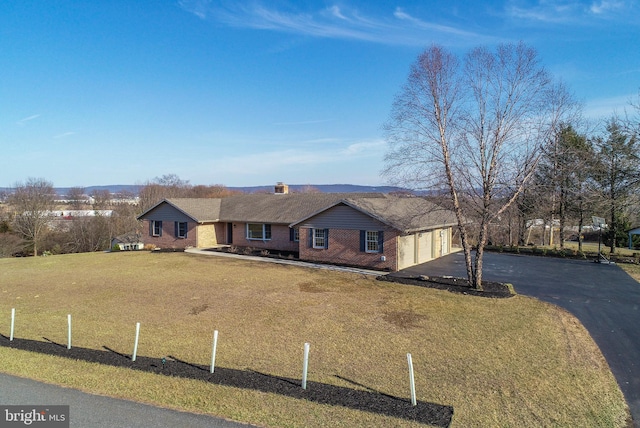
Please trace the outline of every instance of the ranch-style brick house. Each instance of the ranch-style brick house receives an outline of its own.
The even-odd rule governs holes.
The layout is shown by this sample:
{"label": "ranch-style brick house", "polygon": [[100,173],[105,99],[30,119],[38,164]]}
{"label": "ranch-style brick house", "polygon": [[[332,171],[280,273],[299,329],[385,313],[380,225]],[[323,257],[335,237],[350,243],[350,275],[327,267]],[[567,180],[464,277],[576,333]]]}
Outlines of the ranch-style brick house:
{"label": "ranch-style brick house", "polygon": [[290,194],[285,191],[272,194],[248,194],[208,199],[164,199],[138,217],[145,225],[142,241],[158,248],[208,248],[224,245],[299,253],[299,260],[356,266],[382,270],[395,271],[440,257],[451,252],[452,226],[457,225],[454,213],[419,197],[399,197],[376,193],[298,193]]}

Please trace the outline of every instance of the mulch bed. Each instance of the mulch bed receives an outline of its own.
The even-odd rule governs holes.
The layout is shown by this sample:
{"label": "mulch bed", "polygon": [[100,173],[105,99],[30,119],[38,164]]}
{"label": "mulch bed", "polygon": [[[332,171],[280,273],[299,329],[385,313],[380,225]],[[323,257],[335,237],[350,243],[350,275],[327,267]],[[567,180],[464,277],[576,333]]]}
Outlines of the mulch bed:
{"label": "mulch bed", "polygon": [[219,367],[211,375],[209,366],[196,365],[172,355],[156,357],[137,356],[136,361],[132,361],[131,356],[105,346],[100,350],[77,347],[70,349],[65,345],[54,342],[46,338],[41,341],[15,338],[12,342],[5,335],[0,335],[0,346],[62,357],[72,360],[79,360],[149,372],[161,375],[201,380],[215,384],[248,389],[277,394],[318,403],[338,406],[385,415],[440,427],[450,427],[453,415],[453,407],[445,405],[419,401],[415,407],[411,405],[409,398],[395,397],[335,374],[336,378],[358,387],[357,389],[309,381],[306,390],[301,387],[301,380],[279,377],[249,369],[242,370]]}
{"label": "mulch bed", "polygon": [[381,275],[377,277],[378,280],[387,281],[404,284],[444,290],[452,292],[484,297],[495,298],[508,298],[515,295],[510,286],[506,284],[497,282],[482,281],[483,289],[481,291],[471,287],[466,279],[453,277],[431,276],[422,275],[415,276]]}

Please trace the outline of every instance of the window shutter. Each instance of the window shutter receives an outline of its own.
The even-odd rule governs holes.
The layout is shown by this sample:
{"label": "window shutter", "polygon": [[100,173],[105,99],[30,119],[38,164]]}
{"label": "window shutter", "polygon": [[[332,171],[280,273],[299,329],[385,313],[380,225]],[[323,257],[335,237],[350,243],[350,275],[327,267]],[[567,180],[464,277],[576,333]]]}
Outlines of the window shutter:
{"label": "window shutter", "polygon": [[379,252],[382,253],[383,253],[383,241],[384,243],[383,231],[379,231],[378,234],[378,242]]}
{"label": "window shutter", "polygon": [[289,228],[289,241],[294,241],[294,230],[293,228]]}
{"label": "window shutter", "polygon": [[329,229],[324,229],[324,240],[325,238],[324,247],[326,249],[328,249],[329,245]]}
{"label": "window shutter", "polygon": [[162,221],[160,221],[158,222],[159,226],[159,233],[160,231],[159,235],[161,238],[162,234]]}
{"label": "window shutter", "polygon": [[176,221],[174,223],[174,236],[176,239],[179,235],[179,223],[180,222]]}
{"label": "window shutter", "polygon": [[360,230],[360,250],[361,252],[365,252],[366,250],[366,231],[364,230]]}
{"label": "window shutter", "polygon": [[308,234],[309,240],[309,248],[313,248],[314,234],[314,230],[313,228],[309,228],[308,230],[309,232],[309,236]]}
{"label": "window shutter", "polygon": [[153,220],[149,220],[149,236],[153,236],[153,232],[154,222]]}
{"label": "window shutter", "polygon": [[186,239],[188,236],[187,237],[188,233],[188,222],[185,222],[185,229],[184,238]]}

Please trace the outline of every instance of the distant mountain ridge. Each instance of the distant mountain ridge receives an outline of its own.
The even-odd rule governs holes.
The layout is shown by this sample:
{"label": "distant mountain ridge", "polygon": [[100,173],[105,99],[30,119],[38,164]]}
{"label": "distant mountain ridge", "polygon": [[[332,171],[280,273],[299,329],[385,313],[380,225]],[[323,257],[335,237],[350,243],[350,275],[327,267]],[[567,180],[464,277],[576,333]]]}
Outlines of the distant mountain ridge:
{"label": "distant mountain ridge", "polygon": [[[291,193],[299,192],[318,191],[324,193],[380,193],[405,192],[409,190],[403,188],[392,186],[372,186],[345,184],[322,184],[318,185],[314,184],[307,184],[305,185],[288,185],[289,191]],[[241,191],[245,193],[255,193],[274,192],[274,185],[266,185],[262,186],[229,187],[227,189]]]}
{"label": "distant mountain ridge", "polygon": [[[385,193],[404,192],[415,193],[407,189],[401,187],[391,186],[374,186],[343,184],[307,184],[301,185],[297,184],[289,185],[289,192],[295,192],[318,191],[324,193]],[[120,184],[118,185],[88,186],[84,188],[86,194],[90,194],[95,191],[102,191],[107,190],[113,194],[129,193],[137,196],[143,185],[124,185]],[[238,191],[245,193],[262,193],[274,191],[274,185],[263,185],[259,186],[226,186],[229,190]],[[69,187],[55,187],[56,195],[63,196],[68,194],[71,188]],[[11,188],[0,188],[0,192],[10,192]]]}

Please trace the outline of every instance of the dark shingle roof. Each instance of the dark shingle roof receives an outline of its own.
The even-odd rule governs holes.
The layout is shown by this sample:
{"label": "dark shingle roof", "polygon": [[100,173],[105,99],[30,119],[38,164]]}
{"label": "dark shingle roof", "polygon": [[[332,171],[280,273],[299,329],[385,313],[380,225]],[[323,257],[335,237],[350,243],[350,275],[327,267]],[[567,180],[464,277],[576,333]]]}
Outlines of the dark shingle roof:
{"label": "dark shingle roof", "polygon": [[221,199],[217,198],[176,198],[165,200],[170,204],[198,222],[212,222],[219,221],[220,213]]}
{"label": "dark shingle roof", "polygon": [[200,198],[184,198],[168,199],[160,203],[140,216],[141,218],[164,202],[169,204],[198,222],[248,222],[282,224],[296,224],[338,204],[345,204],[370,216],[394,228],[408,233],[434,227],[454,225],[456,221],[454,213],[419,197],[398,197],[375,193],[299,193],[297,194],[246,194],[214,199]]}
{"label": "dark shingle roof", "polygon": [[222,199],[220,221],[259,222],[281,224],[289,224],[315,213],[348,197],[359,197],[365,195],[370,198],[383,198],[384,194],[369,193],[365,194],[343,193],[300,193],[296,194],[252,194],[232,196]]}
{"label": "dark shingle roof", "polygon": [[383,198],[347,198],[343,202],[348,205],[375,218],[380,221],[401,231],[409,233],[423,230],[427,227],[432,228],[456,225],[457,221],[453,211],[441,207],[423,198],[417,197],[399,197],[387,196]]}

